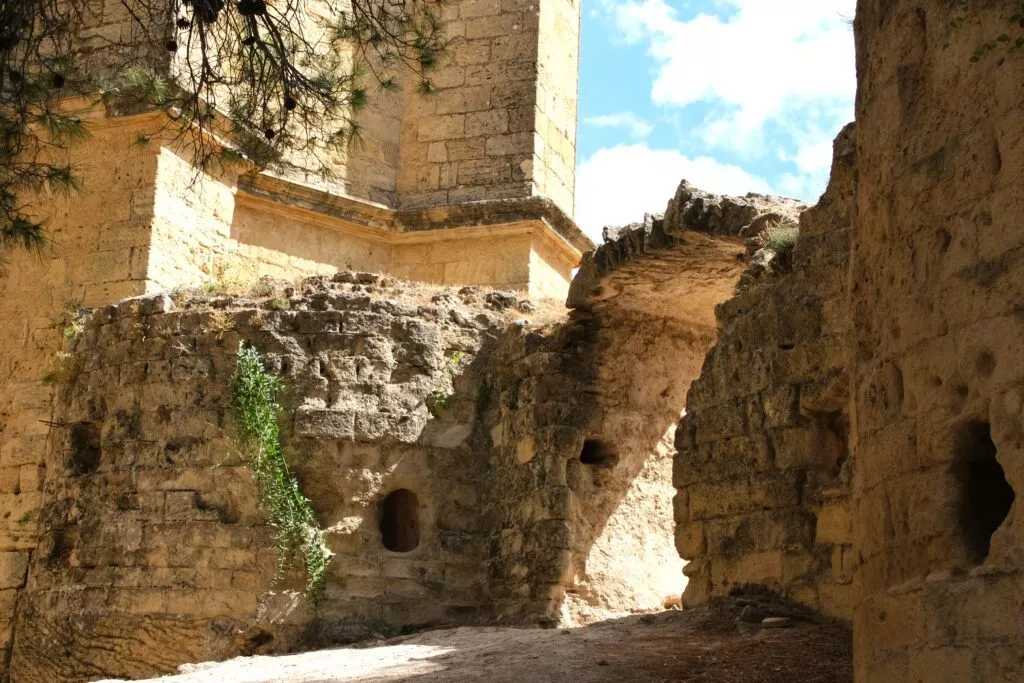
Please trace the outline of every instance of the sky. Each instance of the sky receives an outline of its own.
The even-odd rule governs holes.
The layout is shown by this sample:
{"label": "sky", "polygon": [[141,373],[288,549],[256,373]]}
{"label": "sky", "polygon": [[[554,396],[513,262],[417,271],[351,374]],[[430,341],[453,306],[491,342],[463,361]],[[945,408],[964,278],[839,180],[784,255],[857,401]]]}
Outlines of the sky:
{"label": "sky", "polygon": [[639,221],[645,212],[661,213],[682,178],[702,189],[718,193],[772,192],[815,202],[826,187],[831,159],[831,140],[853,117],[855,70],[852,25],[856,0],[583,0],[576,184],[576,221],[599,244],[602,226]]}

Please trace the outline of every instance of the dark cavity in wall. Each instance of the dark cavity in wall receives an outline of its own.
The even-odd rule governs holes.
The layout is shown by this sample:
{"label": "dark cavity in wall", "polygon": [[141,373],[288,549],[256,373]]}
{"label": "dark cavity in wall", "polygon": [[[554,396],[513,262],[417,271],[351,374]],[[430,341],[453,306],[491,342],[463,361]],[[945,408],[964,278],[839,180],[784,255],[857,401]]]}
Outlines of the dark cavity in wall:
{"label": "dark cavity in wall", "polygon": [[417,495],[408,489],[398,489],[388,494],[381,503],[381,511],[380,528],[383,544],[386,549],[395,552],[409,552],[417,548],[420,542],[419,506]]}
{"label": "dark cavity in wall", "polygon": [[957,461],[954,470],[960,500],[959,521],[969,560],[974,564],[982,564],[989,554],[991,537],[1007,517],[1015,497],[1015,493],[1007,481],[1003,470],[996,458],[997,450],[991,436],[989,422],[971,421],[961,428],[956,446]]}
{"label": "dark cavity in wall", "polygon": [[586,439],[584,443],[579,458],[580,462],[584,464],[596,467],[612,467],[617,463],[618,459],[617,455],[611,445],[604,441],[592,439]]}
{"label": "dark cavity in wall", "polygon": [[79,422],[71,424],[67,465],[73,476],[81,476],[93,473],[98,469],[101,457],[100,438],[100,428],[98,424],[89,422]]}

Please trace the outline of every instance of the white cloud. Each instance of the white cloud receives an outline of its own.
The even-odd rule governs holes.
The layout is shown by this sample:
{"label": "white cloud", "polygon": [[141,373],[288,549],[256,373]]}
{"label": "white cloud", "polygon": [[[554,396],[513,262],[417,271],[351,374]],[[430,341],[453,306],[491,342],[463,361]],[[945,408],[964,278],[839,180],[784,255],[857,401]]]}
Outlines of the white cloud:
{"label": "white cloud", "polygon": [[647,137],[653,130],[653,125],[628,111],[589,117],[584,118],[584,124],[599,127],[625,127],[629,132],[630,136],[636,139],[642,139]]}
{"label": "white cloud", "polygon": [[703,13],[683,21],[664,0],[605,0],[604,7],[626,41],[644,43],[656,66],[651,95],[654,103],[683,108],[699,103],[709,104],[711,112],[695,133],[707,146],[725,147],[750,157],[763,154],[767,128],[774,125],[776,134],[801,135],[801,121],[814,120],[821,135],[827,138],[852,117],[855,88],[854,45],[847,19],[853,16],[855,0],[722,0],[716,5],[733,10],[728,19]]}
{"label": "white cloud", "polygon": [[576,222],[596,242],[600,243],[602,227],[609,225],[620,225],[641,220],[645,212],[656,213],[663,212],[681,180],[686,179],[701,189],[722,194],[744,194],[748,192],[770,192],[770,187],[766,181],[739,168],[707,157],[689,158],[676,151],[651,149],[645,145],[635,144],[602,149],[580,163],[576,172]]}

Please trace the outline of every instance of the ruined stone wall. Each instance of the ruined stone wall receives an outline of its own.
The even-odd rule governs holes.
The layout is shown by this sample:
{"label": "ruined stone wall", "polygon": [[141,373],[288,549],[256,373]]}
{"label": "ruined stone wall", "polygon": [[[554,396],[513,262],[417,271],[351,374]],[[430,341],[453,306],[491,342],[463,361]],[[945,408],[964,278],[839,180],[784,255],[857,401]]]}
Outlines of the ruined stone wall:
{"label": "ruined stone wall", "polygon": [[[597,364],[594,406],[584,423],[587,438],[604,456],[606,470],[625,469],[630,475],[605,481],[597,472],[579,500],[592,504],[579,518],[593,540],[572,557],[579,585],[572,587],[567,605],[583,614],[599,612],[608,596],[591,606],[588,601],[608,588],[599,577],[620,572],[629,576],[628,589],[644,596],[650,605],[678,599],[680,563],[670,542],[669,524],[638,524],[629,511],[642,500],[667,513],[673,493],[670,464],[675,457],[675,485],[683,490],[675,497],[676,544],[689,563],[688,601],[697,602],[708,596],[710,566],[705,553],[705,524],[714,525],[722,540],[735,530],[723,526],[730,520],[709,518],[736,515],[732,523],[746,522],[742,515],[781,504],[756,495],[764,482],[776,483],[774,495],[792,508],[806,477],[796,471],[751,481],[748,461],[764,452],[764,469],[770,469],[769,444],[756,436],[761,424],[748,426],[748,402],[763,412],[759,383],[767,383],[769,357],[764,360],[759,373],[741,374],[741,363],[758,354],[765,332],[745,319],[750,307],[766,317],[798,318],[784,323],[785,344],[811,338],[817,330],[794,330],[811,320],[798,305],[776,312],[773,299],[759,292],[723,305],[720,326],[716,325],[715,307],[732,296],[747,261],[743,241],[752,239],[774,222],[794,222],[805,206],[793,200],[769,196],[721,197],[705,193],[684,180],[663,216],[647,216],[642,223],[605,229],[605,245],[587,255],[570,289],[569,305],[594,315],[599,323],[594,353]],[[786,421],[797,408],[794,387],[779,387],[777,413]],[[651,573],[627,568],[631,557],[658,557],[659,569]],[[708,410],[688,417],[676,430],[687,402]],[[804,358],[804,383],[814,375],[814,360]],[[787,543],[760,539],[766,523],[748,533],[760,543]],[[796,427],[785,436],[804,437],[795,417],[783,426]],[[808,232],[826,232],[830,224],[823,226],[808,227]],[[810,349],[795,351],[791,365]],[[795,515],[791,515],[775,524],[782,529]],[[720,333],[723,339],[705,362]],[[719,552],[718,572],[727,564]],[[739,335],[749,348],[736,347]]]}
{"label": "ruined stone wall", "polygon": [[854,601],[852,578],[854,556],[849,493],[851,472],[847,446],[849,365],[846,349],[849,321],[846,305],[846,280],[856,172],[854,130],[851,125],[837,137],[831,183],[818,205],[801,215],[799,237],[792,257],[781,257],[758,280],[756,267],[741,279],[741,292],[718,307],[719,337],[687,397],[686,414],[677,432],[674,483],[679,490],[675,510],[677,548],[688,562],[685,571],[689,579],[683,601],[694,605],[748,584],[763,585],[832,616],[851,619]]}
{"label": "ruined stone wall", "polygon": [[[486,614],[486,597],[488,431],[477,417],[479,375],[474,357],[499,326],[500,315],[464,307],[454,297],[405,301],[374,276],[364,276],[361,285],[310,283],[281,307],[272,297],[261,307],[172,309],[167,296],[130,301],[98,311],[73,345],[77,366],[61,391],[50,435],[39,550],[20,609],[11,676],[22,681],[78,680],[96,676],[136,676],[170,670],[179,663],[227,656],[257,648],[279,650],[300,644],[337,643],[391,628],[470,620]],[[257,507],[250,471],[238,460],[229,388],[234,353],[243,339],[261,350],[288,387],[288,417],[282,423],[284,442],[304,490],[311,498],[333,551],[323,603],[315,609],[296,593],[301,576],[275,587],[272,533]],[[385,550],[378,527],[382,497],[404,487],[419,496],[420,545],[407,554]],[[434,390],[454,394],[450,405],[433,420],[426,403]],[[448,366],[456,351],[465,354],[457,370]]]}
{"label": "ruined stone wall", "polygon": [[658,318],[605,311],[576,311],[563,323],[510,340],[494,360],[496,366],[509,368],[493,388],[500,415],[494,430],[495,457],[499,463],[495,521],[501,534],[493,566],[495,607],[504,619],[538,618],[548,624],[577,625],[631,612],[657,610],[678,599],[684,583],[680,561],[673,550],[671,523],[671,437],[687,387],[706,349],[707,339]]}
{"label": "ruined stone wall", "polygon": [[859,555],[854,578],[861,597],[854,619],[857,678],[862,681],[1010,681],[1024,677],[1024,507],[1020,502],[1024,489],[1024,323],[1020,311],[1024,278],[1024,165],[1023,54],[998,50],[974,64],[970,57],[979,44],[1018,27],[1008,21],[1014,3],[989,1],[972,2],[963,27],[949,28],[957,9],[948,3],[861,1],[856,22],[859,91],[857,104],[859,175],[851,275],[853,373],[852,452],[855,463],[855,546]]}
{"label": "ruined stone wall", "polygon": [[[579,319],[538,328],[518,319],[529,307],[512,294],[467,288],[459,292],[406,285],[376,275],[343,273],[305,281],[298,292],[278,289],[257,300],[195,293],[134,299],[97,310],[68,347],[73,360],[66,365],[44,439],[46,476],[39,514],[39,548],[29,567],[27,588],[19,602],[10,674],[18,681],[78,680],[86,677],[150,675],[190,661],[345,642],[375,633],[453,623],[577,623],[612,614],[659,607],[680,585],[663,590],[649,585],[666,553],[631,558],[628,574],[615,553],[640,553],[648,535],[667,550],[672,537],[665,517],[671,496],[666,456],[656,459],[653,485],[641,473],[650,443],[611,462],[584,463],[590,416],[596,415],[594,343],[615,338],[615,326],[600,333]],[[333,553],[324,600],[315,607],[301,597],[300,574],[275,584],[273,535],[256,505],[254,484],[238,453],[229,385],[235,351],[242,340],[258,348],[288,387],[281,427],[287,455],[314,507]],[[407,553],[385,548],[380,529],[382,499],[399,488],[416,493],[420,544]],[[632,414],[629,425],[609,424],[600,439],[640,431],[641,414]],[[625,363],[635,335],[615,354]],[[565,596],[585,592],[586,610]],[[618,508],[623,521],[605,524]],[[628,499],[631,486],[645,493]],[[620,365],[606,371],[627,376]]]}
{"label": "ruined stone wall", "polygon": [[711,339],[706,330],[696,330],[675,320],[607,307],[596,312],[600,326],[596,335],[594,396],[579,454],[569,463],[568,480],[575,494],[573,516],[581,541],[574,546],[565,612],[577,624],[611,616],[633,606],[654,610],[676,603],[686,580],[672,541],[671,505],[672,499],[671,474],[674,432],[690,382],[696,376]]}

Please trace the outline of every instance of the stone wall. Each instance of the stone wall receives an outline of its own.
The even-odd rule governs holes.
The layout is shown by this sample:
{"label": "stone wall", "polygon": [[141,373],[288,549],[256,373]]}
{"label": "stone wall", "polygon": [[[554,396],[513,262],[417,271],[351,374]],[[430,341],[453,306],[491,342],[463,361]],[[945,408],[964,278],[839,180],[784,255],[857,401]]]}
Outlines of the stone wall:
{"label": "stone wall", "polygon": [[697,604],[749,584],[763,585],[832,616],[851,619],[854,601],[852,582],[854,559],[850,502],[851,463],[848,458],[848,405],[849,365],[846,347],[849,326],[846,279],[856,171],[854,129],[851,125],[837,137],[830,186],[817,206],[800,215],[800,235],[791,257],[778,256],[758,280],[756,264],[741,281],[741,292],[718,307],[718,340],[687,397],[686,413],[677,432],[674,483],[679,490],[675,502],[676,540],[679,553],[688,560],[685,604]]}
{"label": "stone wall", "polygon": [[97,155],[78,149],[68,158],[95,180],[86,183],[87,192],[66,198],[57,196],[41,197],[35,204],[40,218],[46,221],[50,244],[39,254],[11,252],[0,255],[0,396],[0,563],[3,568],[0,590],[0,645],[7,654],[18,591],[25,583],[25,568],[36,545],[42,484],[45,473],[43,459],[52,413],[53,383],[45,381],[59,369],[64,332],[78,307],[95,305],[143,293],[156,162],[145,150],[118,142],[132,137],[137,128],[101,120],[92,123],[93,144],[115,150],[117,154]]}
{"label": "stone wall", "polygon": [[[605,462],[583,469],[578,481],[594,511],[579,515],[592,540],[573,555],[576,584],[571,587],[567,609],[581,615],[599,614],[604,607],[602,577],[618,574],[631,577],[629,582],[608,585],[644,596],[647,605],[678,601],[682,582],[670,524],[638,524],[630,510],[642,500],[668,514],[673,492],[670,467],[678,446],[683,452],[676,459],[676,484],[683,487],[700,481],[710,497],[725,468],[689,462],[695,449],[692,423],[680,433],[676,428],[690,394],[704,392],[707,406],[728,394],[731,376],[710,388],[708,379],[690,389],[719,333],[714,314],[715,306],[731,297],[746,265],[746,240],[754,238],[774,221],[794,221],[805,205],[786,198],[753,194],[742,197],[725,197],[705,193],[683,180],[663,216],[647,216],[643,223],[605,230],[605,243],[585,257],[570,289],[569,305],[595,319],[593,406],[583,421],[586,439]],[[694,532],[685,491],[676,497],[676,523],[682,531]],[[634,557],[657,557],[661,569],[650,574],[630,571],[628,565]],[[688,594],[692,599],[707,592],[700,574]],[[628,471],[628,476],[603,480],[603,472]],[[725,416],[722,406],[717,405],[707,413]],[[685,559],[696,559],[686,547]],[[688,573],[702,566],[698,561]]]}
{"label": "stone wall", "polygon": [[[299,291],[264,291],[260,299],[184,293],[132,299],[97,310],[70,343],[45,441],[45,484],[40,503],[38,549],[29,565],[27,586],[19,601],[10,676],[19,681],[79,680],[93,677],[150,675],[189,661],[342,643],[377,633],[458,623],[577,623],[612,614],[656,608],[682,588],[677,563],[670,588],[652,586],[672,545],[666,514],[671,496],[666,446],[643,474],[648,449],[631,447],[626,437],[644,432],[641,399],[623,424],[609,421],[595,434],[591,417],[602,413],[594,383],[601,371],[592,354],[620,332],[588,314],[538,327],[520,319],[530,307],[506,291],[434,289],[368,273],[306,279]],[[256,505],[254,484],[237,451],[229,385],[235,351],[242,340],[258,348],[288,387],[281,434],[289,459],[312,502],[333,553],[324,600],[315,607],[300,596],[302,577],[295,572],[276,584],[272,533]],[[401,488],[416,494],[420,543],[409,552],[392,552],[382,544],[382,499]],[[587,439],[593,436],[623,445],[612,462],[587,462]],[[645,321],[639,321],[612,356],[624,365]],[[640,553],[656,542],[662,551],[623,565],[613,552]],[[618,389],[650,397],[617,365]],[[676,357],[677,346],[668,345],[662,358]]]}
{"label": "stone wall", "polygon": [[970,58],[977,45],[1006,31],[1017,37],[1020,29],[1008,21],[1014,3],[973,1],[959,30],[949,27],[958,10],[949,3],[860,1],[856,23],[859,93],[857,102],[859,175],[851,273],[853,419],[856,585],[861,597],[854,619],[857,678],[862,681],[1011,681],[1024,677],[1024,510],[1020,497],[1024,490],[1024,320],[1021,316],[1024,276],[1024,149],[1024,86],[1021,79],[1024,53],[998,50],[974,64]]}
{"label": "stone wall", "polygon": [[576,100],[578,76],[579,4],[574,0],[462,0],[446,9],[446,31],[452,41],[447,60],[429,76],[438,92],[426,98],[410,86],[405,91],[398,183],[398,206],[407,207],[535,196],[548,197],[568,215],[572,215],[575,160]]}
{"label": "stone wall", "polygon": [[[466,307],[450,294],[416,301],[369,274],[353,285],[310,282],[289,300],[264,299],[264,306],[226,299],[176,310],[168,296],[136,300],[98,310],[73,346],[76,362],[61,390],[50,435],[39,550],[21,606],[11,674],[18,681],[78,680],[98,676],[139,676],[165,671],[180,663],[248,651],[341,642],[382,630],[479,618],[486,613],[487,514],[488,430],[476,414],[481,384],[475,360],[485,341],[500,333],[502,315]],[[257,508],[251,475],[236,453],[229,387],[234,353],[242,339],[260,349],[288,386],[288,419],[282,422],[283,439],[304,490],[310,495],[333,551],[324,602],[315,609],[296,592],[301,576],[274,585],[275,556],[271,531]],[[388,552],[381,544],[378,509],[385,494],[405,487],[419,496],[420,545],[409,553]],[[432,391],[453,392],[451,408],[433,420],[426,403]],[[456,351],[465,355],[457,371],[448,366]]]}
{"label": "stone wall", "polygon": [[[581,624],[636,611],[657,610],[677,600],[685,582],[672,546],[671,520],[671,437],[686,388],[707,346],[685,329],[670,337],[665,320],[605,311],[576,311],[564,323],[527,335],[495,363],[517,370],[496,387],[501,417],[494,435],[497,458],[508,464],[496,473],[502,479],[496,504],[501,532],[500,551],[495,566],[504,577],[493,595],[502,614],[521,610],[523,594],[537,601],[529,610],[561,625]],[[553,541],[558,553],[548,552]]]}

